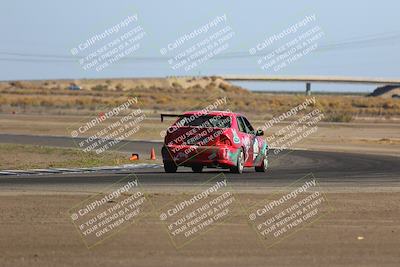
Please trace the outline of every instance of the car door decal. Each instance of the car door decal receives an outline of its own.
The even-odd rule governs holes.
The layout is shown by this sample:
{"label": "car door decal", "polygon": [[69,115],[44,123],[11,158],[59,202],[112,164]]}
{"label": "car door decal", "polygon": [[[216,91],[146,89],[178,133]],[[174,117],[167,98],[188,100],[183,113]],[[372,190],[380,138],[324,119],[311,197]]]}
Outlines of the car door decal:
{"label": "car door decal", "polygon": [[254,162],[256,158],[259,153],[259,146],[258,142],[257,137],[254,138],[253,149],[253,160]]}
{"label": "car door decal", "polygon": [[233,141],[235,144],[239,144],[240,143],[240,139],[235,129],[232,129],[233,137]]}
{"label": "car door decal", "polygon": [[245,163],[248,160],[249,156],[249,151],[251,146],[251,142],[249,136],[245,135],[243,138],[243,144],[245,148]]}

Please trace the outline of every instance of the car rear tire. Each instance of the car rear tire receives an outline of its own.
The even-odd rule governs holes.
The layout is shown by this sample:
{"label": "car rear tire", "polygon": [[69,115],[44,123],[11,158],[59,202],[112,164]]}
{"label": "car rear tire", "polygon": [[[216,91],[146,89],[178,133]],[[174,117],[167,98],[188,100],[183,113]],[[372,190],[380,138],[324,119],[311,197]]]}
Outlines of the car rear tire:
{"label": "car rear tire", "polygon": [[164,169],[166,173],[175,173],[177,170],[177,165],[173,162],[164,162]]}
{"label": "car rear tire", "polygon": [[237,159],[236,165],[230,168],[230,170],[232,173],[236,173],[241,174],[243,172],[244,166],[244,154],[241,148],[240,150]]}
{"label": "car rear tire", "polygon": [[258,172],[266,172],[268,167],[268,157],[265,155],[261,164],[261,166],[255,166],[255,171]]}
{"label": "car rear tire", "polygon": [[203,170],[203,166],[201,165],[196,165],[192,166],[192,168],[193,172],[197,173],[201,173]]}

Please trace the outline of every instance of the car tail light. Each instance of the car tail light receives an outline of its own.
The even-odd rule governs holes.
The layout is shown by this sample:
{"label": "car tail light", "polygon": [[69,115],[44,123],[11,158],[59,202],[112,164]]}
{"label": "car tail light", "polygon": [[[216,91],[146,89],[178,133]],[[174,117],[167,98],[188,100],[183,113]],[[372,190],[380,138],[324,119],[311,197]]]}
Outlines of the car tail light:
{"label": "car tail light", "polygon": [[219,144],[223,144],[228,146],[232,146],[232,143],[228,137],[224,135],[221,135],[219,139]]}

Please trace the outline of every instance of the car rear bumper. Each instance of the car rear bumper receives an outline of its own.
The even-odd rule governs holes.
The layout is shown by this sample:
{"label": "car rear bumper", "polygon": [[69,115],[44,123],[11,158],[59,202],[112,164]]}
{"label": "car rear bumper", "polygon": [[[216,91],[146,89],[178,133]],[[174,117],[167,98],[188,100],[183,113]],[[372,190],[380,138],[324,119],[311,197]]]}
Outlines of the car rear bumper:
{"label": "car rear bumper", "polygon": [[163,161],[170,161],[175,162],[176,165],[181,166],[186,166],[201,165],[209,167],[224,167],[228,168],[236,165],[236,161],[234,159],[234,155],[237,149],[231,147],[225,146],[203,146],[199,147],[193,146],[163,146],[162,153]]}

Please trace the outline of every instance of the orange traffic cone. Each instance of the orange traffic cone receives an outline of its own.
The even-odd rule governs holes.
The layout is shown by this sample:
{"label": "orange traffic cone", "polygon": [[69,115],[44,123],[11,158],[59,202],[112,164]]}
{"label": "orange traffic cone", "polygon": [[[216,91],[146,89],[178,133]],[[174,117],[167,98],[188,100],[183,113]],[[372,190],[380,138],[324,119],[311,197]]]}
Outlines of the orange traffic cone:
{"label": "orange traffic cone", "polygon": [[130,158],[131,161],[138,160],[139,160],[139,154],[132,154]]}
{"label": "orange traffic cone", "polygon": [[151,150],[150,160],[156,160],[155,150],[153,146]]}

